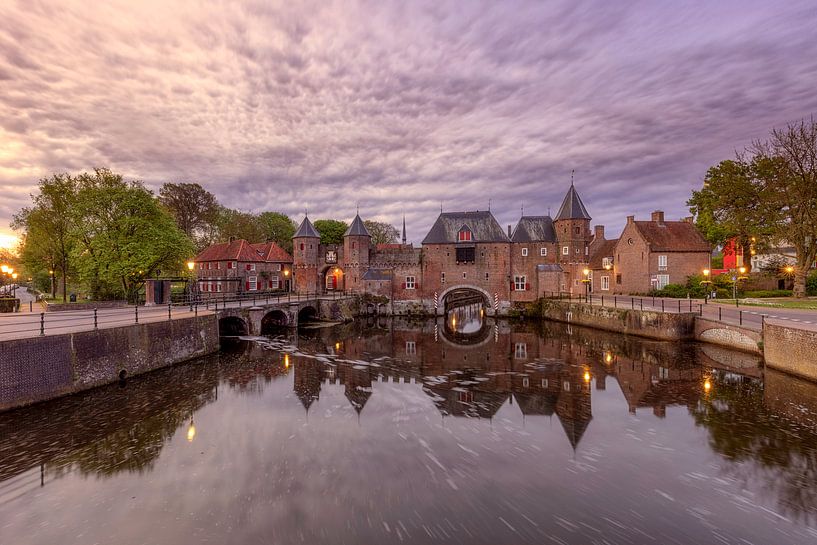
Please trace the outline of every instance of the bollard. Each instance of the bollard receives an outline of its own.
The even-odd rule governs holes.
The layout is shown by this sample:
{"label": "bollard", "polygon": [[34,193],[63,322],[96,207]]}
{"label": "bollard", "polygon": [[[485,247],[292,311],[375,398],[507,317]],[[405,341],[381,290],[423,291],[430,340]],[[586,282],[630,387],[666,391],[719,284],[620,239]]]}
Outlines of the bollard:
{"label": "bollard", "polygon": [[689,311],[692,312],[692,302],[690,298],[689,303]]}
{"label": "bollard", "polygon": [[635,298],[631,297],[631,309],[634,310],[634,299]]}
{"label": "bollard", "polygon": [[682,312],[681,311],[681,302],[679,298],[678,303],[678,313]]}
{"label": "bollard", "polygon": [[644,311],[643,310],[643,298],[641,298],[640,301],[640,310]]}
{"label": "bollard", "polygon": [[614,308],[617,308],[617,298],[618,297],[614,296]]}
{"label": "bollard", "polygon": [[742,310],[740,310],[739,313],[739,325],[743,326],[742,325]]}
{"label": "bollard", "polygon": [[41,336],[44,335],[44,319],[45,313],[40,313],[40,334]]}
{"label": "bollard", "polygon": [[168,303],[168,320],[172,320],[172,313],[171,315],[172,308],[170,303]]}
{"label": "bollard", "polygon": [[135,323],[137,324],[139,323],[138,310],[138,305],[139,304],[135,305]]}
{"label": "bollard", "polygon": [[661,302],[662,312],[666,311],[665,310],[665,302],[662,298]]}
{"label": "bollard", "polygon": [[765,325],[765,314],[761,314],[761,329],[762,331]]}
{"label": "bollard", "polygon": [[94,328],[95,330],[98,329],[98,309],[96,308],[94,308]]}
{"label": "bollard", "polygon": [[34,302],[30,301],[29,300],[30,312],[33,312],[33,303]]}
{"label": "bollard", "polygon": [[702,317],[703,313],[702,311],[703,307],[703,305],[701,304],[699,304],[699,317]]}
{"label": "bollard", "polygon": [[719,321],[722,321],[722,307],[719,307],[718,310],[718,317]]}
{"label": "bollard", "polygon": [[194,306],[194,316],[197,316],[198,312],[198,303],[195,303]]}

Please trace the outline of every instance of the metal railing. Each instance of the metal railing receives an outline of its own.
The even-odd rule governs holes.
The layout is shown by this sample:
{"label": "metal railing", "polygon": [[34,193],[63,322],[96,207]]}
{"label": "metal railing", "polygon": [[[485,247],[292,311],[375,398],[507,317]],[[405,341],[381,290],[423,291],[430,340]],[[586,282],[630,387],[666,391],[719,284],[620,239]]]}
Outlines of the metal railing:
{"label": "metal railing", "polygon": [[142,323],[164,321],[187,317],[194,317],[201,313],[217,312],[233,308],[242,308],[261,305],[286,304],[317,300],[336,300],[355,295],[353,291],[336,291],[331,292],[281,293],[270,293],[212,294],[220,297],[186,297],[167,304],[150,306],[135,305],[113,308],[82,310],[66,310],[34,313],[10,313],[0,314],[0,341],[59,333],[86,331]]}
{"label": "metal railing", "polygon": [[[768,317],[797,322],[803,321],[791,317],[774,315],[767,312],[759,312],[723,304],[712,303],[706,299],[682,299],[642,296],[579,294],[564,292],[545,292],[543,297],[547,298],[614,308],[670,313],[691,313],[707,319],[749,328],[762,329],[763,324]],[[817,323],[817,313],[814,319]]]}

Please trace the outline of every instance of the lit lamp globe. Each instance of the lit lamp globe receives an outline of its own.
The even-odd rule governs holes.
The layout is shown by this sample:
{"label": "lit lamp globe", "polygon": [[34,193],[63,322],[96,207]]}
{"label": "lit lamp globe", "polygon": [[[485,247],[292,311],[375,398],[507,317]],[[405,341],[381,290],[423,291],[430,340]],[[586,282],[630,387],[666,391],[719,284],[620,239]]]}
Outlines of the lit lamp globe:
{"label": "lit lamp globe", "polygon": [[187,262],[188,271],[193,271],[195,267],[195,262],[191,261]]}
{"label": "lit lamp globe", "polygon": [[7,265],[4,265],[0,266],[0,272],[4,273],[8,273],[9,272],[9,268]]}

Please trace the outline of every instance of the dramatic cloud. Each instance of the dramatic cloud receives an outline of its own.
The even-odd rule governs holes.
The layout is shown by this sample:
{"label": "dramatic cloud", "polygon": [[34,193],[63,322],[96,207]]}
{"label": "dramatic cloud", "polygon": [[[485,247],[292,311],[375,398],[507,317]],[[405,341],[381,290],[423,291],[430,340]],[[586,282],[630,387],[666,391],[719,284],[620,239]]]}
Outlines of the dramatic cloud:
{"label": "dramatic cloud", "polygon": [[27,199],[39,178],[60,171],[77,172],[104,165],[157,188],[163,181],[194,180],[213,191],[225,205],[251,211],[278,210],[299,217],[307,206],[311,216],[350,219],[358,202],[363,217],[399,223],[405,211],[411,240],[420,241],[442,206],[449,210],[491,207],[502,224],[516,223],[522,206],[533,215],[557,209],[575,168],[576,184],[592,216],[615,234],[629,213],[643,217],[657,207],[676,218],[686,214],[685,201],[711,165],[786,122],[817,113],[817,13],[812,2],[627,3],[613,2],[325,2],[104,2],[23,0],[0,6],[0,231]]}

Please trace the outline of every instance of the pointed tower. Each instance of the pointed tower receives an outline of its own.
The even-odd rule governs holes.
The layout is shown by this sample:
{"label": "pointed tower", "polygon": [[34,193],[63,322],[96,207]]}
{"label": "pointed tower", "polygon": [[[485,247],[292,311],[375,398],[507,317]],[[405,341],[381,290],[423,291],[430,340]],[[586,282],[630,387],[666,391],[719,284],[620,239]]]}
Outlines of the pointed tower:
{"label": "pointed tower", "polygon": [[589,259],[589,246],[592,236],[590,228],[591,218],[580,198],[571,180],[571,185],[553,222],[558,245],[559,263],[587,263]]}
{"label": "pointed tower", "polygon": [[306,215],[293,236],[293,259],[294,291],[301,293],[312,292],[317,292],[319,287],[318,270],[318,261],[320,241],[320,235]]}
{"label": "pointed tower", "polygon": [[360,290],[363,285],[362,276],[368,270],[369,266],[371,243],[371,236],[359,215],[357,214],[344,234],[343,238],[344,242],[344,258],[345,268],[344,273],[345,279],[345,289]]}
{"label": "pointed tower", "polygon": [[403,215],[402,236],[402,244],[404,247],[407,243],[406,223],[405,219],[405,215]]}

